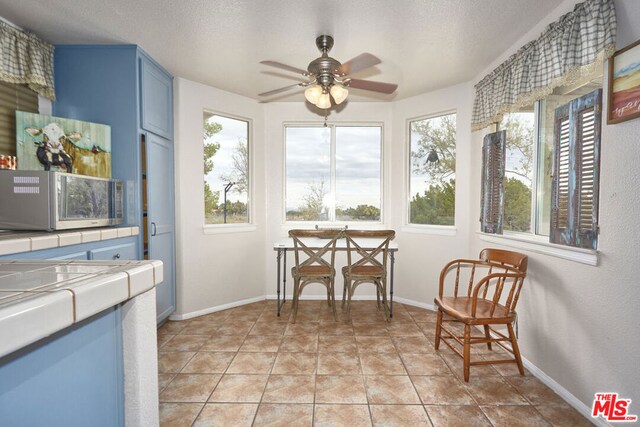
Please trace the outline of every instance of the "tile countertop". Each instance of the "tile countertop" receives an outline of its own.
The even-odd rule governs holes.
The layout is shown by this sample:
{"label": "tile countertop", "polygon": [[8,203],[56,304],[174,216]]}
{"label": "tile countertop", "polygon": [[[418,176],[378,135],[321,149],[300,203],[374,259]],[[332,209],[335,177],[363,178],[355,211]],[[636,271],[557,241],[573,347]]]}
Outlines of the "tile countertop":
{"label": "tile countertop", "polygon": [[0,230],[0,256],[46,249],[91,242],[119,238],[124,237],[135,236],[139,234],[139,227],[136,226],[132,227],[109,227],[77,230],[46,232],[47,231],[37,232],[32,231],[24,232],[16,231]]}
{"label": "tile countertop", "polygon": [[70,326],[104,310],[130,299],[151,289],[163,281],[163,268],[162,261],[0,261],[0,358],[10,353]]}

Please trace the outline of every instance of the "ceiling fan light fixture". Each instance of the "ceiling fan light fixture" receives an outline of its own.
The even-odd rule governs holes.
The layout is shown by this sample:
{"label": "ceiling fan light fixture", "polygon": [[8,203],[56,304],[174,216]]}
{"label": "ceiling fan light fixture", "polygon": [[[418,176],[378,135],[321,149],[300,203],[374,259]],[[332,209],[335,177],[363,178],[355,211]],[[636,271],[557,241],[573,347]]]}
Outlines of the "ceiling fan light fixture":
{"label": "ceiling fan light fixture", "polygon": [[314,84],[306,89],[304,93],[305,94],[305,98],[311,103],[315,105],[318,101],[323,93],[322,87],[318,84]]}
{"label": "ceiling fan light fixture", "polygon": [[335,84],[330,88],[330,93],[334,100],[336,104],[340,104],[347,98],[349,91],[341,85]]}
{"label": "ceiling fan light fixture", "polygon": [[318,100],[316,104],[317,107],[323,109],[327,109],[331,107],[331,102],[329,93],[322,93]]}

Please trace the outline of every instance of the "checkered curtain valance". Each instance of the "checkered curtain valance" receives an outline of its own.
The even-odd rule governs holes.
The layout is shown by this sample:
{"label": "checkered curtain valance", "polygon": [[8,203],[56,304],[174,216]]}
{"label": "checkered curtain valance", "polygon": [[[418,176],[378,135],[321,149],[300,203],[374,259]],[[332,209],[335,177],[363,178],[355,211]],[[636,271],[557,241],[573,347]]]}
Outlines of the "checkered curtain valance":
{"label": "checkered curtain valance", "polygon": [[54,47],[50,44],[45,42],[32,33],[24,32],[0,20],[0,80],[8,83],[25,84],[39,94],[51,100],[55,99],[53,75],[53,57]]}
{"label": "checkered curtain valance", "polygon": [[611,56],[615,50],[616,30],[616,20],[613,0],[588,0],[576,5],[573,11],[564,15],[557,21],[549,25],[537,40],[529,42],[477,84],[472,119],[472,130],[479,130],[502,119],[502,115],[528,105],[552,93],[554,88],[572,83],[580,79],[599,74],[602,70],[603,62]]}

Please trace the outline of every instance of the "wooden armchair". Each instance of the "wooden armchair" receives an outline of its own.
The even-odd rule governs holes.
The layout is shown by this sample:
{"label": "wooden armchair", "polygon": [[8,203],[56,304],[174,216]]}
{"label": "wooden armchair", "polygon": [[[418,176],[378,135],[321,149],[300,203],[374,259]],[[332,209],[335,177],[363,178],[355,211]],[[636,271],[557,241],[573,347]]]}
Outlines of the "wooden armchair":
{"label": "wooden armchair", "polygon": [[[525,375],[513,326],[517,315],[515,310],[526,274],[528,260],[527,256],[520,253],[496,249],[484,249],[480,254],[479,260],[468,260],[460,259],[449,262],[440,272],[439,295],[434,301],[438,308],[436,328],[435,347],[437,351],[441,339],[456,353],[463,358],[464,376],[465,383],[469,381],[470,366],[497,363],[516,363],[521,375]],[[511,359],[491,360],[470,362],[470,348],[472,344],[486,344],[491,350],[491,343],[496,343],[513,355]],[[458,322],[464,324],[464,331],[462,336],[457,335],[450,329],[444,326],[443,322]],[[444,290],[446,281],[453,281],[453,296],[445,296]],[[490,326],[493,325],[505,325],[508,331],[508,337]],[[484,331],[483,336],[472,336],[471,331],[477,326],[482,326]],[[458,343],[462,348],[462,352],[452,342]],[[504,345],[505,340],[511,344],[511,348]]]}
{"label": "wooden armchair", "polygon": [[[347,249],[347,264],[342,270],[344,281],[342,307],[347,302],[348,312],[350,312],[351,300],[356,287],[363,283],[371,283],[376,286],[377,304],[380,309],[380,296],[382,296],[386,320],[389,321],[390,312],[387,300],[387,264],[389,243],[395,236],[395,231],[391,230],[345,230]],[[365,249],[357,241],[363,239],[375,239],[375,247],[371,249]]]}
{"label": "wooden armchair", "polygon": [[[289,236],[293,239],[295,266],[291,269],[294,282],[292,323],[295,323],[298,307],[300,294],[306,285],[312,283],[321,283],[327,287],[327,302],[333,309],[334,319],[337,320],[334,289],[335,275],[335,253],[337,240],[342,237],[343,232],[339,230],[289,230]],[[318,250],[311,247],[308,239],[326,239],[326,243]],[[329,262],[322,257],[329,253]]]}

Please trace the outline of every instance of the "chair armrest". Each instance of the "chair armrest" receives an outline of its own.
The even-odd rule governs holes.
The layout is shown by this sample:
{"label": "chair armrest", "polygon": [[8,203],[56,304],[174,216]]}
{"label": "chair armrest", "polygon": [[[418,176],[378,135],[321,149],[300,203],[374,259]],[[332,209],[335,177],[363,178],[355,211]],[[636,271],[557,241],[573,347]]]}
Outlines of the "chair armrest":
{"label": "chair armrest", "polygon": [[[472,304],[471,313],[472,317],[476,317],[477,301],[479,293],[483,288],[487,288],[492,284],[492,280],[497,279],[493,282],[497,287],[499,284],[499,288],[495,290],[492,300],[492,308],[491,312],[493,315],[493,310],[499,302],[503,288],[507,279],[512,278],[511,290],[507,302],[507,309],[511,311],[511,304],[513,300],[515,290],[519,293],[519,289],[516,285],[520,282],[520,286],[526,275],[526,274],[518,272],[514,269],[508,269],[508,271],[492,273],[483,277],[478,283],[474,285],[471,297],[472,299]],[[515,295],[516,299],[517,302],[517,295]],[[493,265],[495,264],[487,263]]]}

